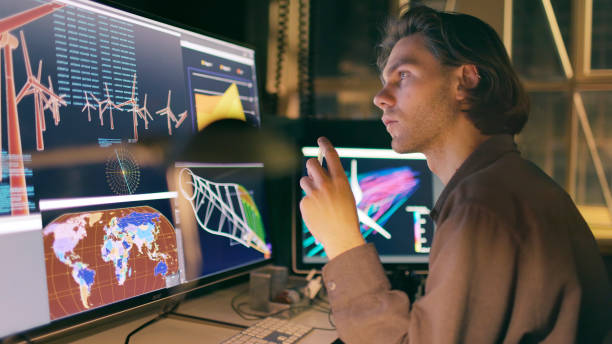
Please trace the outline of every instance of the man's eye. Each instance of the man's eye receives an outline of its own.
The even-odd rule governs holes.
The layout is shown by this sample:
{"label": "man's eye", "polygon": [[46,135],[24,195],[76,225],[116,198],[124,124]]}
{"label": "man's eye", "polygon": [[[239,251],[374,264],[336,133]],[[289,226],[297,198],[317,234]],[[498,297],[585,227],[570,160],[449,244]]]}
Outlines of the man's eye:
{"label": "man's eye", "polygon": [[400,79],[406,79],[409,75],[409,73],[407,72],[399,72]]}

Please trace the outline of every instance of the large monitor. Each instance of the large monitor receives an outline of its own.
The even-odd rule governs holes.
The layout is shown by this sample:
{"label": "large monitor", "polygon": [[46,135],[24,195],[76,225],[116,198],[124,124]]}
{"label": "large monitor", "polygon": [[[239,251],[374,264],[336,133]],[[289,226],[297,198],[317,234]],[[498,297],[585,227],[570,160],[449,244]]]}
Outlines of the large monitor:
{"label": "large monitor", "polygon": [[[389,269],[423,269],[427,265],[434,232],[434,224],[429,215],[441,186],[439,181],[428,168],[425,156],[419,153],[407,154],[399,154],[390,149],[374,148],[336,148],[350,184],[356,203],[361,233],[367,242],[372,243],[376,246],[382,263]],[[318,269],[328,261],[324,248],[310,232],[298,213],[297,215],[295,253],[295,266],[298,271],[307,271],[313,268]],[[302,148],[304,160],[302,174],[306,176],[305,165],[306,160],[318,156],[318,147],[307,146]]]}
{"label": "large monitor", "polygon": [[[231,277],[270,260],[271,254],[263,193],[263,164],[251,161],[219,162],[196,158],[176,162],[168,152],[177,152],[196,135],[206,135],[206,127],[221,119],[235,119],[257,128],[260,124],[254,49],[166,24],[86,0],[3,0],[0,4],[1,85],[0,122],[0,258],[3,279],[0,288],[0,339],[26,332],[32,339],[172,296]],[[202,151],[217,149],[210,145]]]}

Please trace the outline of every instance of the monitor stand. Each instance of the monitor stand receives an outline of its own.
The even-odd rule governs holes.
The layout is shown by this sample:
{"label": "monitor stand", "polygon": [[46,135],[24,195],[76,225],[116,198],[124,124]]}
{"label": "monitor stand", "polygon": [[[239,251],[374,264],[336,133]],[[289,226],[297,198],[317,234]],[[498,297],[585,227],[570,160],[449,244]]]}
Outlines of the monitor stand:
{"label": "monitor stand", "polygon": [[262,317],[273,316],[286,319],[290,318],[306,308],[309,304],[309,299],[300,295],[295,289],[301,285],[294,286],[294,289],[289,289],[288,282],[289,280],[287,267],[270,265],[250,272],[248,312],[255,316]]}
{"label": "monitor stand", "polygon": [[408,296],[411,303],[417,300],[424,295],[426,279],[426,275],[420,273],[416,273],[412,270],[399,268],[391,271],[388,276],[392,289],[405,292]]}

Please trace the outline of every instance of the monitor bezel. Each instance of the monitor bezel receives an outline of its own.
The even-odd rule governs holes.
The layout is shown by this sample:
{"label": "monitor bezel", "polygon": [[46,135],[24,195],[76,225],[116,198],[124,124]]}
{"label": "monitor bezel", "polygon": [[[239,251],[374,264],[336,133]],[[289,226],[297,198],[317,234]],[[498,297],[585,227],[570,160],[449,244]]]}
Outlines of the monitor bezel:
{"label": "monitor bezel", "polygon": [[157,290],[128,299],[123,300],[83,312],[74,314],[28,330],[16,333],[0,338],[0,341],[11,338],[26,339],[30,341],[51,340],[60,336],[68,335],[85,328],[103,323],[113,324],[120,320],[118,316],[135,314],[144,309],[169,302],[178,302],[200,292],[206,292],[207,288],[212,288],[221,283],[231,282],[249,274],[253,270],[270,264],[270,258],[261,261],[249,264],[233,270],[207,276],[172,287]]}

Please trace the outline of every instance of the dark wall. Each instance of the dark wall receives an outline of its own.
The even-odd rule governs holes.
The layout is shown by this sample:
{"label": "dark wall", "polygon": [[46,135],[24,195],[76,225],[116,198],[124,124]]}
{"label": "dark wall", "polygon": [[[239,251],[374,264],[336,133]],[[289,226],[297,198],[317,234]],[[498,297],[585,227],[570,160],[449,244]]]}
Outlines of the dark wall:
{"label": "dark wall", "polygon": [[612,255],[610,252],[606,252],[603,256],[604,262],[606,266],[609,278],[612,283]]}

